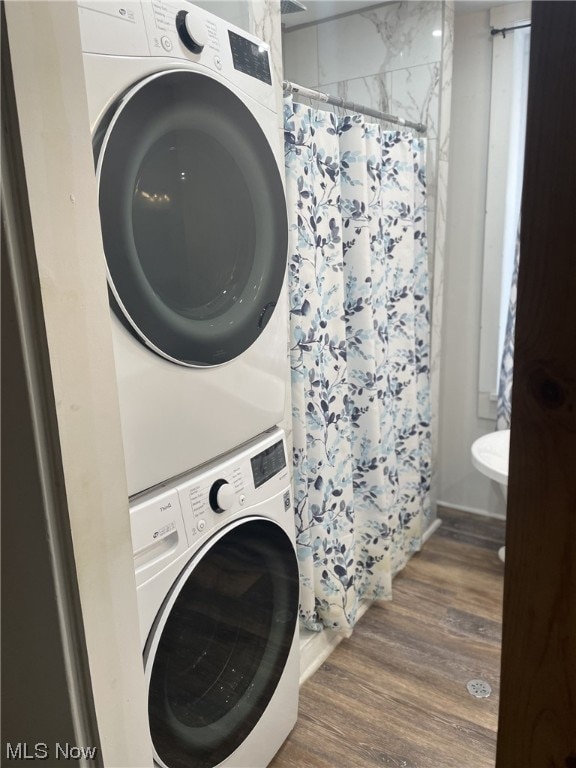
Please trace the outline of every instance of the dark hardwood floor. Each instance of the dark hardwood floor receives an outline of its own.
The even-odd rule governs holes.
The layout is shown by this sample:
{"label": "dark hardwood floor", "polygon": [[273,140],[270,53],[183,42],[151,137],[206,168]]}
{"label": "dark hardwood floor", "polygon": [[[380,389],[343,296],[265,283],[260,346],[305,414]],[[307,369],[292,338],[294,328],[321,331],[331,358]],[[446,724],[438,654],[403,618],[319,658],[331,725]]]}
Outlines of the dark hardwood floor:
{"label": "dark hardwood floor", "polygon": [[[392,602],[374,604],[358,623],[352,636],[341,643],[318,671],[302,686],[298,724],[271,764],[271,768],[368,768],[375,765],[396,768],[494,768],[499,684],[503,566],[496,553],[504,541],[504,522],[441,508],[438,513],[444,524],[394,581]],[[466,682],[478,678],[487,681],[493,689],[490,698],[475,698],[467,692]]]}

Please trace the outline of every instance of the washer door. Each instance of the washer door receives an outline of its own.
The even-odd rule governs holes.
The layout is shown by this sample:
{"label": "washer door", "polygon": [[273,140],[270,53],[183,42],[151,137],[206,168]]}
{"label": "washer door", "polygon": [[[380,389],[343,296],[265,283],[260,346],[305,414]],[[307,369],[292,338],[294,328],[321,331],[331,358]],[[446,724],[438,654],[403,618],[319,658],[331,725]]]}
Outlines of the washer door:
{"label": "washer door", "polygon": [[193,366],[217,365],[237,357],[254,342],[269,321],[281,291],[287,259],[287,215],[282,180],[270,144],[251,111],[231,90],[209,76],[185,70],[158,73],[138,83],[108,113],[95,136],[101,224],[113,306],[122,321],[141,342],[175,363]]}
{"label": "washer door", "polygon": [[242,743],[261,717],[279,682],[293,642],[298,612],[298,568],[294,547],[285,532],[275,523],[263,518],[251,517],[231,525],[201,549],[182,574],[165,604],[151,633],[145,654],[150,729],[157,763],[168,768],[211,768],[225,759]]}

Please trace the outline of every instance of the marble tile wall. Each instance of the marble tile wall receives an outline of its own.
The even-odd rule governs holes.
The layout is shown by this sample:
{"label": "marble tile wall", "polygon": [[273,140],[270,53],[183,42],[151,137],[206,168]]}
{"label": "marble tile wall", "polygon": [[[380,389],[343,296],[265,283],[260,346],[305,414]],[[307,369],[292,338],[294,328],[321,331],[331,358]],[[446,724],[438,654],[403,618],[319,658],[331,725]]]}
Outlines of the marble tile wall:
{"label": "marble tile wall", "polygon": [[[444,258],[452,57],[454,18],[453,0],[412,0],[383,5],[291,31],[287,29],[283,36],[284,77],[301,85],[321,90],[376,109],[426,124],[428,144],[427,172],[428,192],[428,235],[431,281],[432,329],[431,336],[432,386],[433,464],[436,468],[439,391],[439,368],[442,312],[442,281]],[[436,500],[436,473],[434,473],[432,495]]]}
{"label": "marble tile wall", "polygon": [[426,0],[418,2],[399,2],[381,6],[293,31],[287,30],[284,35],[284,77],[300,84],[326,91],[355,102],[426,124],[428,128],[428,179],[429,201],[428,239],[432,247],[435,240],[435,220],[438,153],[439,108],[443,36],[443,3],[435,0]]}

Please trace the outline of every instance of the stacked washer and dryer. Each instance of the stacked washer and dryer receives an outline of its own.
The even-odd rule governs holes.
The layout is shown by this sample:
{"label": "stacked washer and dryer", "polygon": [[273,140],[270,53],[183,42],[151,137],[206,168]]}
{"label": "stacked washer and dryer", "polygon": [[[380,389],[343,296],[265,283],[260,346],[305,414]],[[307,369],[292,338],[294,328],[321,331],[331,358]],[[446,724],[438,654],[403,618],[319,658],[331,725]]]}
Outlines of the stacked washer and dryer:
{"label": "stacked washer and dryer", "polygon": [[268,764],[296,721],[299,673],[297,628],[298,576],[286,443],[278,424],[283,416],[286,384],[287,302],[284,283],[287,252],[287,221],[281,169],[283,161],[273,75],[266,44],[188,2],[79,0],[79,16],[111,310],[113,338],[125,455],[144,668],[147,682],[151,750],[155,763],[166,768],[262,768]]}

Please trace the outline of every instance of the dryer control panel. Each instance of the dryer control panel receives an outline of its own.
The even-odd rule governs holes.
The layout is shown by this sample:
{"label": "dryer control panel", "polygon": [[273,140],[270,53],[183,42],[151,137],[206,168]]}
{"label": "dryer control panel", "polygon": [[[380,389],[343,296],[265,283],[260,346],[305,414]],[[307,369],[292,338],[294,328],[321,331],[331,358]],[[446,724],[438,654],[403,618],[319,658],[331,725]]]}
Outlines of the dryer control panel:
{"label": "dryer control panel", "polygon": [[163,60],[176,66],[178,60],[185,60],[213,72],[255,97],[258,102],[275,111],[276,107],[269,45],[243,30],[186,0],[110,0],[104,4],[101,0],[78,0],[82,48],[85,53],[116,56],[158,59],[160,66],[164,66]]}

